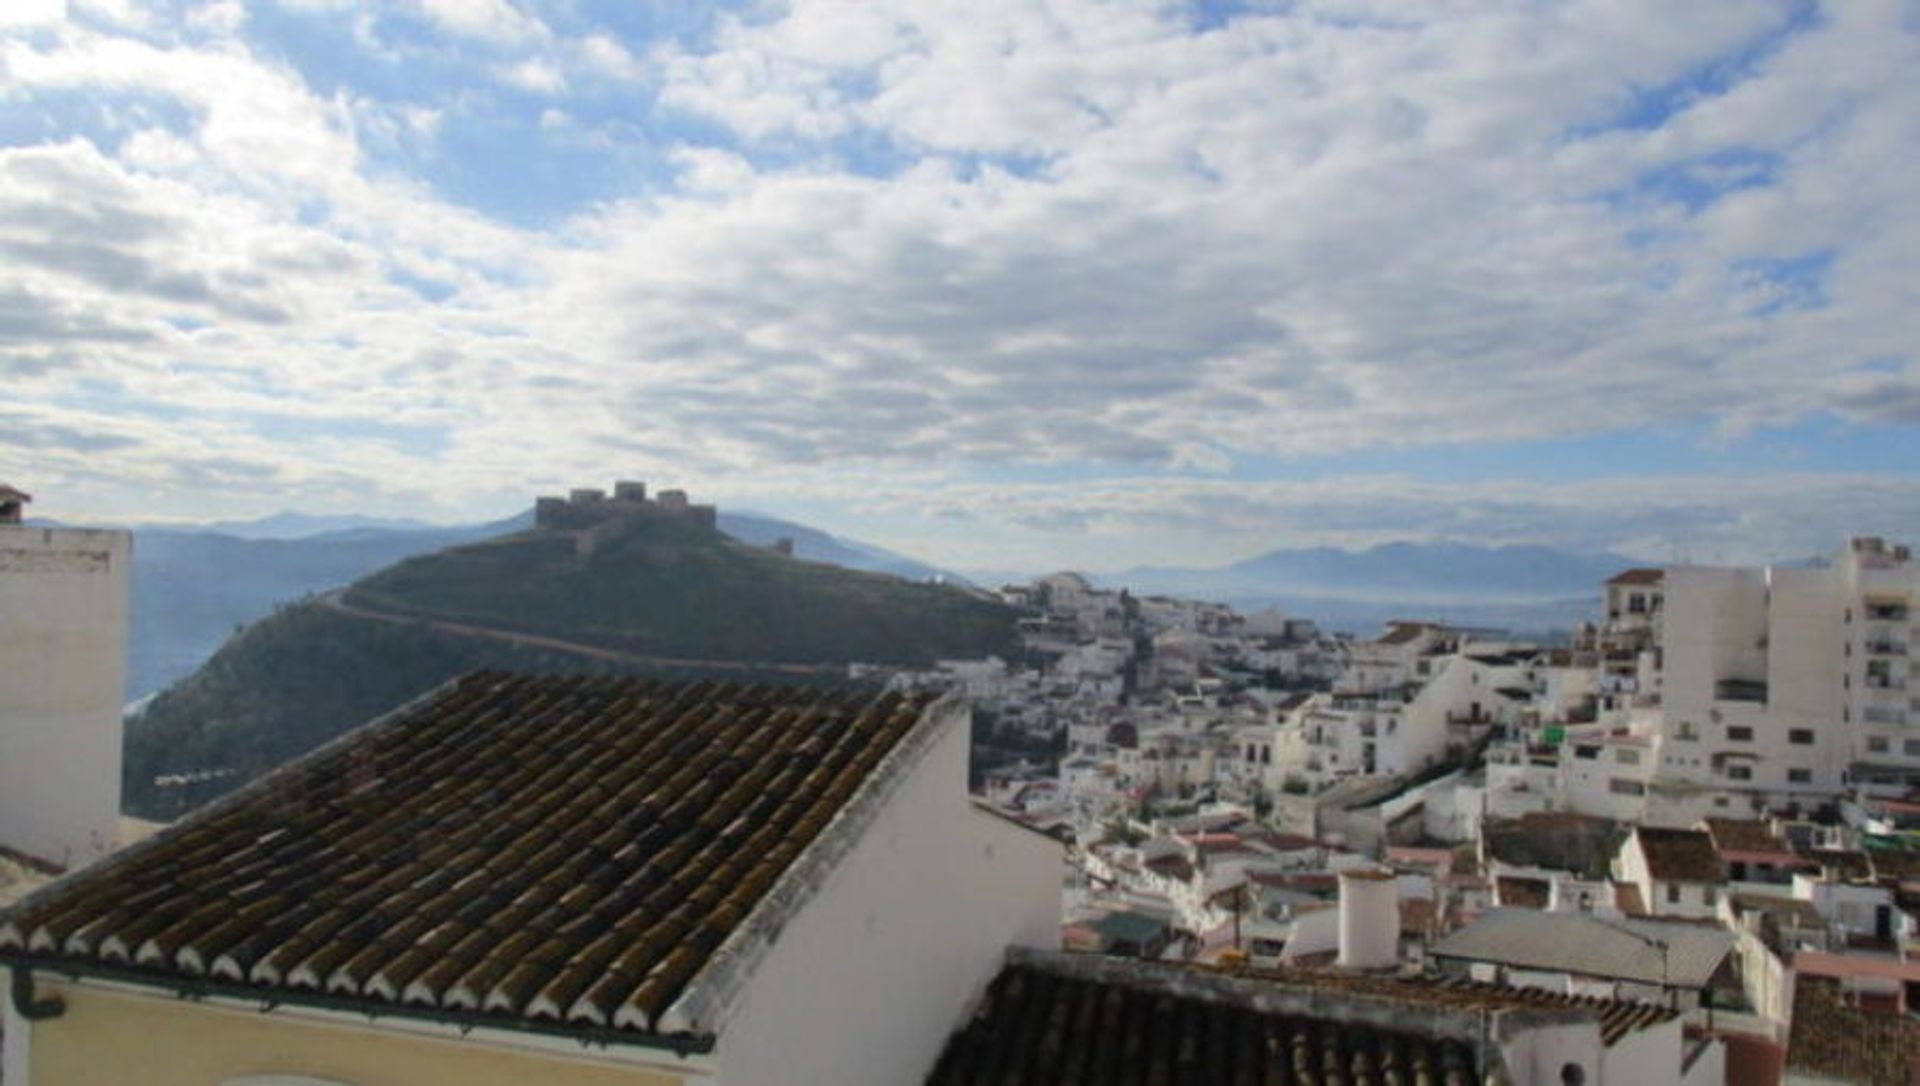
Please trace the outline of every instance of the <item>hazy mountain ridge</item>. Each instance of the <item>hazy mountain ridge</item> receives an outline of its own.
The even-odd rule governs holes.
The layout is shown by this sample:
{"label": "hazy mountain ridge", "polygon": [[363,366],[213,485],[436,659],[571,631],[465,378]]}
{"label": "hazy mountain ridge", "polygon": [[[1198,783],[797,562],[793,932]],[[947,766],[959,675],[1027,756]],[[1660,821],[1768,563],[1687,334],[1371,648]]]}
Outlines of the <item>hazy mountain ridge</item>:
{"label": "hazy mountain ridge", "polygon": [[1569,552],[1539,545],[1480,546],[1455,542],[1425,543],[1384,543],[1359,552],[1332,548],[1277,549],[1237,563],[1213,569],[1186,567],[1139,567],[1092,578],[1098,584],[1141,592],[1231,601],[1283,596],[1389,604],[1410,608],[1440,604],[1543,603],[1596,596],[1606,577],[1643,563],[1618,554]]}

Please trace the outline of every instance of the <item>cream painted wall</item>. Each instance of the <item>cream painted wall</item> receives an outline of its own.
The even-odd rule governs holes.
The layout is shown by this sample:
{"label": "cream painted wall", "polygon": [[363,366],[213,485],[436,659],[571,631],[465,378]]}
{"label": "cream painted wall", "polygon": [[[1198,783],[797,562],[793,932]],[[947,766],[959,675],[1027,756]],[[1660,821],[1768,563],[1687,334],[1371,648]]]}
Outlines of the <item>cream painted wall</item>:
{"label": "cream painted wall", "polygon": [[119,810],[122,726],[131,536],[124,532],[0,526],[0,844],[57,864],[76,868],[104,855],[112,847]]}
{"label": "cream painted wall", "polygon": [[966,791],[969,732],[965,710],[952,713],[936,742],[816,894],[787,925],[719,1029],[719,1080],[727,1086],[896,1086],[923,1081],[946,1042],[1000,966],[1009,944],[1056,948],[1065,858],[1060,844],[973,808]]}
{"label": "cream painted wall", "polygon": [[530,1082],[560,1086],[681,1086],[702,1080],[686,1075],[590,1060],[559,1046],[550,1054],[458,1039],[417,1036],[386,1029],[294,1019],[286,1012],[268,1013],[57,983],[36,976],[38,994],[64,998],[68,1009],[62,1017],[32,1024],[25,1080],[17,1086],[216,1086],[247,1075],[306,1075],[354,1086],[524,1086]]}

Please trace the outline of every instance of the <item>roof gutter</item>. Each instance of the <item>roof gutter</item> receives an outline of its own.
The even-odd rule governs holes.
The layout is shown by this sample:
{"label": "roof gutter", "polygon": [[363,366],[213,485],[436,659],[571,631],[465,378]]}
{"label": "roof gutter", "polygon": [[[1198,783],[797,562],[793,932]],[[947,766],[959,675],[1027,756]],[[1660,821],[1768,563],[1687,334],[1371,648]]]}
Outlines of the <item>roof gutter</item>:
{"label": "roof gutter", "polygon": [[34,996],[33,965],[19,963],[10,963],[10,991],[13,1008],[20,1017],[29,1022],[49,1020],[62,1016],[66,1009],[64,1001],[56,997],[37,1001]]}
{"label": "roof gutter", "polygon": [[509,1031],[577,1042],[584,1048],[636,1047],[668,1052],[680,1058],[713,1053],[717,1037],[710,1033],[655,1034],[601,1027],[583,1029],[580,1025],[479,1012],[372,1002],[318,991],[271,989],[213,978],[168,975],[106,963],[12,953],[0,955],[0,964],[11,969],[13,1006],[29,1021],[43,1020],[64,1014],[65,1004],[57,998],[33,1002],[32,995],[34,970],[63,975],[77,981],[90,978],[165,990],[187,999],[221,998],[256,1004],[264,1014],[279,1006],[300,1007],[366,1017],[370,1021],[385,1017],[452,1027],[465,1034],[477,1029]]}

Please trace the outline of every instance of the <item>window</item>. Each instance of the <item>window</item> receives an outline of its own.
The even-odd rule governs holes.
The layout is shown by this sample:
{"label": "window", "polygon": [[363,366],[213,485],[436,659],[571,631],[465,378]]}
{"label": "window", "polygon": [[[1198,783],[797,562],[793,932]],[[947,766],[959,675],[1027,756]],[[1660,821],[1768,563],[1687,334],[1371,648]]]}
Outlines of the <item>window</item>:
{"label": "window", "polygon": [[1729,741],[1742,742],[1750,742],[1753,737],[1753,729],[1749,726],[1729,726],[1727,730],[1727,737]]}
{"label": "window", "polygon": [[1678,884],[1674,883],[1668,883],[1666,887],[1666,899],[1669,904],[1678,904],[1680,901],[1680,890]]}
{"label": "window", "polygon": [[1791,729],[1788,734],[1789,742],[1798,745],[1811,745],[1815,742],[1813,730],[1809,729]]}
{"label": "window", "polygon": [[1717,904],[1717,895],[1715,887],[1709,885],[1704,887],[1702,892],[1705,905],[1711,907]]}
{"label": "window", "polygon": [[1620,778],[1610,778],[1610,792],[1618,795],[1641,796],[1645,794],[1645,786],[1642,782]]}
{"label": "window", "polygon": [[1746,781],[1751,780],[1752,776],[1751,767],[1743,764],[1734,764],[1727,767],[1727,775],[1731,780]]}
{"label": "window", "polygon": [[1790,768],[1787,773],[1787,778],[1790,783],[1804,784],[1811,783],[1812,779],[1811,769],[1803,768]]}
{"label": "window", "polygon": [[1640,753],[1637,749],[1623,748],[1616,748],[1615,753],[1615,759],[1618,764],[1629,765],[1636,765],[1640,763]]}
{"label": "window", "polygon": [[1580,759],[1590,760],[1597,758],[1599,751],[1599,747],[1590,745],[1581,745],[1574,748],[1575,756]]}
{"label": "window", "polygon": [[1920,756],[1920,739],[1906,739],[1903,743],[1904,754],[1909,757]]}
{"label": "window", "polygon": [[1889,748],[1889,740],[1883,736],[1869,736],[1866,743],[1867,749],[1870,753],[1887,753]]}

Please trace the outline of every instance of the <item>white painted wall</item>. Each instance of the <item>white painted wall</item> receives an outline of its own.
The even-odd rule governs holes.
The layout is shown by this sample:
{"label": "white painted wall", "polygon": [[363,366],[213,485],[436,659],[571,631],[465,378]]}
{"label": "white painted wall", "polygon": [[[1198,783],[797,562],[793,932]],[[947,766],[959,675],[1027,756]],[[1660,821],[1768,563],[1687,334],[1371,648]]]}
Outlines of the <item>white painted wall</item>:
{"label": "white painted wall", "polygon": [[131,535],[121,532],[0,526],[0,845],[67,867],[78,867],[104,855],[113,845],[119,811],[122,727]]}
{"label": "white painted wall", "polygon": [[895,1086],[922,1080],[987,983],[1000,970],[1008,945],[1057,948],[1065,857],[1060,844],[973,807],[966,792],[969,729],[964,711],[948,720],[939,738],[815,895],[787,925],[718,1029],[718,1080],[728,1086]]}

